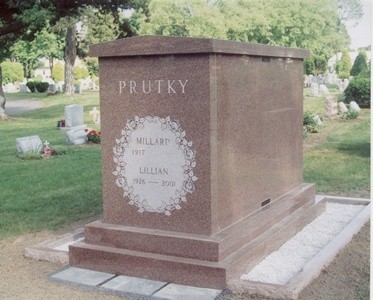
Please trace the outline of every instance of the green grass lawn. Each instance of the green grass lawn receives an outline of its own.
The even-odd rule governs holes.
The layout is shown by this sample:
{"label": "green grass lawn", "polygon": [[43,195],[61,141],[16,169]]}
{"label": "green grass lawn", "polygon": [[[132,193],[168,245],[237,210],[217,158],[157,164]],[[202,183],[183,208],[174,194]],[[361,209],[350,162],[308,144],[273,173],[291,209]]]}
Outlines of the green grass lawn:
{"label": "green grass lawn", "polygon": [[15,146],[16,138],[31,135],[38,135],[43,141],[47,140],[51,146],[61,145],[66,146],[66,133],[56,129],[56,121],[64,117],[64,106],[69,104],[80,103],[84,106],[86,125],[94,127],[88,111],[99,104],[98,92],[91,92],[82,95],[78,95],[72,98],[61,95],[47,97],[43,94],[32,94],[26,93],[6,94],[8,101],[15,101],[23,99],[44,101],[46,107],[42,109],[0,122],[0,178],[1,182],[0,197],[0,238],[8,236],[46,229],[56,229],[66,224],[88,217],[100,214],[102,210],[100,145],[68,146],[68,154],[40,160],[22,160],[16,157]]}
{"label": "green grass lawn", "polygon": [[[332,120],[324,120],[318,133],[310,134],[304,141],[304,181],[316,184],[317,193],[322,194],[370,198],[370,109],[363,109],[357,119],[347,120],[337,117]],[[319,114],[322,118],[325,114],[325,110],[324,97],[311,97],[305,96],[304,103],[304,112],[308,111]],[[339,92],[334,95],[340,96]]]}
{"label": "green grass lawn", "polygon": [[[97,129],[92,123],[89,111],[99,104],[98,92],[90,92],[70,98],[62,95],[50,96],[43,94],[17,93],[5,95],[9,101],[25,100],[42,101],[46,104],[42,109],[0,122],[0,238],[43,230],[57,229],[72,222],[100,214],[102,209],[100,145],[68,146],[67,154],[40,160],[23,160],[16,157],[15,148],[15,138],[32,135],[39,135],[42,141],[48,140],[51,146],[61,145],[66,146],[66,133],[56,129],[56,122],[63,117],[65,105],[78,103],[84,106],[86,124]],[[358,196],[369,197],[370,175],[370,110],[364,110],[357,119],[325,121],[318,133],[309,135],[304,141],[304,181],[316,184],[317,192],[332,195]],[[305,110],[318,113],[322,116],[324,113],[323,98],[306,97],[304,102]]]}

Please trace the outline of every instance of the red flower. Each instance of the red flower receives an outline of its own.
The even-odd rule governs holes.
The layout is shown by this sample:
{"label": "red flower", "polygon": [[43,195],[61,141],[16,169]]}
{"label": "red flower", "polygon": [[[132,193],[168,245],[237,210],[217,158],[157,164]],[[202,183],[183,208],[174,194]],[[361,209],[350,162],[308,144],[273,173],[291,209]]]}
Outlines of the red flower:
{"label": "red flower", "polygon": [[86,132],[90,131],[86,128],[86,129],[83,130]]}
{"label": "red flower", "polygon": [[98,133],[94,130],[93,129],[90,133],[90,134],[95,135]]}

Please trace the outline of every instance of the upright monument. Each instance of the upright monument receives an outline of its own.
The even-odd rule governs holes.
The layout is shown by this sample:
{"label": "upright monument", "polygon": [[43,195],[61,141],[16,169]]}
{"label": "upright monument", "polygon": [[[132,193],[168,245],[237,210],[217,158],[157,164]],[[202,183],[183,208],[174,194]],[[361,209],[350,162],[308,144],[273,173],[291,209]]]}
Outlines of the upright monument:
{"label": "upright monument", "polygon": [[285,240],[287,235],[299,229],[284,230],[286,224],[313,204],[315,192],[313,185],[302,183],[303,60],[309,53],[304,50],[210,39],[144,36],[130,38],[94,45],[90,49],[90,56],[99,56],[101,113],[103,182],[103,219],[87,225],[85,229],[85,241],[70,247],[70,265],[112,273],[221,289]]}

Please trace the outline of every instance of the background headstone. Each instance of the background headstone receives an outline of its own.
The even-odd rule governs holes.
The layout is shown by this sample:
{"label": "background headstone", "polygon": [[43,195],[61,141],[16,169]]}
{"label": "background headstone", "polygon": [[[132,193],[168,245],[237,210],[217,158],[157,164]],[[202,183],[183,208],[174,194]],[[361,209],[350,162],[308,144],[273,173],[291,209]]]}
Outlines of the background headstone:
{"label": "background headstone", "polygon": [[338,105],[339,111],[340,113],[344,113],[348,112],[348,110],[344,102],[339,102]]}
{"label": "background headstone", "polygon": [[16,149],[17,155],[19,155],[24,154],[29,152],[36,153],[41,153],[43,149],[43,145],[41,140],[39,136],[35,135],[36,136],[32,136],[17,138],[16,141]]}
{"label": "background headstone", "polygon": [[71,129],[79,127],[85,127],[84,120],[84,118],[83,105],[74,104],[73,105],[69,105],[65,107],[65,125],[66,129]]}
{"label": "background headstone", "polygon": [[73,129],[66,132],[67,138],[67,143],[72,145],[76,145],[85,144],[86,142],[86,132],[83,130],[85,129]]}
{"label": "background headstone", "polygon": [[354,101],[351,101],[349,105],[350,106],[350,110],[353,110],[359,112],[361,111],[361,109],[358,104]]}
{"label": "background headstone", "polygon": [[77,94],[81,94],[83,89],[83,88],[82,84],[77,84],[79,85],[75,85],[74,88],[75,88],[74,92]]}
{"label": "background headstone", "polygon": [[57,84],[53,83],[51,84],[50,84],[48,88],[48,92],[51,92],[49,93],[54,94],[58,92],[59,90],[59,86]]}
{"label": "background headstone", "polygon": [[325,95],[329,94],[329,91],[326,85],[324,84],[320,84],[319,89],[320,94]]}
{"label": "background headstone", "polygon": [[327,96],[325,100],[325,113],[327,118],[334,118],[338,113],[338,107],[337,98],[334,96]]}
{"label": "background headstone", "polygon": [[21,92],[29,92],[29,90],[26,84],[22,83],[19,85],[20,91]]}
{"label": "background headstone", "polygon": [[319,84],[314,82],[312,84],[311,82],[310,93],[312,97],[316,97],[319,96]]}

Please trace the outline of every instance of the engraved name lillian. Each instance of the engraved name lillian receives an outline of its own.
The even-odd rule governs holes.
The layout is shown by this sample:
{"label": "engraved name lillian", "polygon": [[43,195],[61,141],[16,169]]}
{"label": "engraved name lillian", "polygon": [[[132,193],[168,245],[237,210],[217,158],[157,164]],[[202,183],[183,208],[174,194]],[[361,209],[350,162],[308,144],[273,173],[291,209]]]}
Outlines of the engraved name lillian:
{"label": "engraved name lillian", "polygon": [[157,79],[155,80],[143,80],[135,81],[137,80],[120,81],[118,82],[119,90],[119,94],[125,93],[134,94],[186,94],[186,87],[188,83],[188,80],[166,79]]}
{"label": "engraved name lillian", "polygon": [[[167,146],[171,143],[169,138],[157,138],[145,137],[141,137],[136,139],[136,141],[138,145],[159,146]],[[154,175],[169,175],[169,173],[168,168],[152,167],[154,166],[148,167],[150,166],[140,166],[139,169],[139,173],[141,174]],[[145,150],[135,149],[133,150],[132,151],[132,155],[143,155],[145,154]]]}

